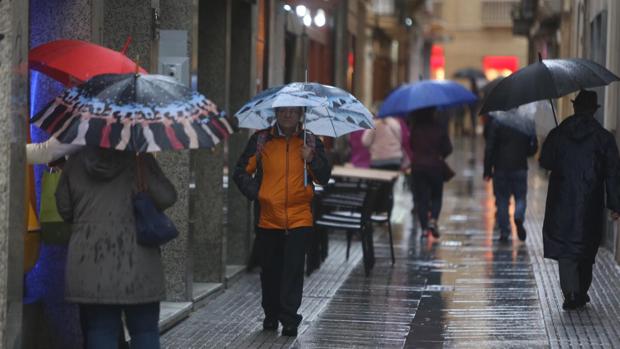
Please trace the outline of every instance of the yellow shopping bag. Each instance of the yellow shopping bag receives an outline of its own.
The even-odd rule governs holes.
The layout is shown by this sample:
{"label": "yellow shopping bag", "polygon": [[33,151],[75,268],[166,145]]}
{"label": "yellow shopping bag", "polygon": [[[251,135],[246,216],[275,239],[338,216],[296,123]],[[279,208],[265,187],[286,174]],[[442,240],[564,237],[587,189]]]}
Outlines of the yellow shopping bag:
{"label": "yellow shopping bag", "polygon": [[36,263],[38,259],[40,246],[40,241],[41,237],[40,232],[40,227],[33,207],[32,202],[29,202],[28,207],[28,228],[24,236],[24,273],[28,272],[33,268]]}
{"label": "yellow shopping bag", "polygon": [[67,244],[70,238],[71,232],[71,228],[70,224],[64,222],[58,212],[55,199],[55,194],[62,171],[48,171],[43,174],[41,189],[41,202],[39,218],[41,226],[41,239],[47,244]]}

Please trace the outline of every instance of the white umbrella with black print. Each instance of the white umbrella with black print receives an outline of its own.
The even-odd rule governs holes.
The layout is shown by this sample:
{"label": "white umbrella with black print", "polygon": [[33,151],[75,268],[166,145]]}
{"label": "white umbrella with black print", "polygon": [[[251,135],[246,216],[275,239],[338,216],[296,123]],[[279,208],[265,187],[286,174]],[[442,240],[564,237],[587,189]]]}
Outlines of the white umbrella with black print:
{"label": "white umbrella with black print", "polygon": [[[257,129],[264,129],[273,125],[276,121],[276,107],[304,107],[304,129],[316,135],[338,137],[358,130],[374,128],[373,123],[373,117],[369,110],[357,99],[351,94],[337,87],[315,83],[294,82],[289,84],[270,88],[258,94],[244,105],[235,115],[239,122],[238,126],[242,128]],[[306,185],[308,176],[303,176]]]}

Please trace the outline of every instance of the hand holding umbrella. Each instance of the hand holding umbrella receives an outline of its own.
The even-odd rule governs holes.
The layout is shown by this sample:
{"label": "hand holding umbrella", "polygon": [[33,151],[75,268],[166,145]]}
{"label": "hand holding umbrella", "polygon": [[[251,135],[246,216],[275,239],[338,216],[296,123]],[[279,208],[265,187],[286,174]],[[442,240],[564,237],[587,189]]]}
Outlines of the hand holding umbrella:
{"label": "hand holding umbrella", "polygon": [[304,144],[300,151],[301,152],[301,156],[304,160],[305,163],[311,163],[314,157],[314,150],[309,146],[305,144]]}
{"label": "hand holding umbrella", "polygon": [[[311,83],[294,82],[290,84],[274,87],[260,93],[245,104],[235,115],[239,122],[239,127],[253,129],[263,129],[273,126],[276,121],[276,108],[283,107],[304,107],[304,130],[309,131],[316,135],[320,135],[332,137],[338,137],[357,130],[373,128],[372,115],[365,106],[349,93],[333,86]],[[306,159],[303,153],[302,158]]]}

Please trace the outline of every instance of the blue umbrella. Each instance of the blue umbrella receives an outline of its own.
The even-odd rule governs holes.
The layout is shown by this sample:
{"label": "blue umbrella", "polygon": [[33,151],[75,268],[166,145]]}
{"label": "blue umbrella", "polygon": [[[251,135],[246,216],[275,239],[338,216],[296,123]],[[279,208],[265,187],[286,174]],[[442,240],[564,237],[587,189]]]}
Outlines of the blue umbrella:
{"label": "blue umbrella", "polygon": [[475,103],[478,99],[475,95],[460,84],[450,81],[423,80],[419,82],[403,85],[396,89],[386,98],[381,107],[378,114],[379,117],[396,116],[403,115],[416,110],[432,107],[443,108],[447,108],[459,105]]}

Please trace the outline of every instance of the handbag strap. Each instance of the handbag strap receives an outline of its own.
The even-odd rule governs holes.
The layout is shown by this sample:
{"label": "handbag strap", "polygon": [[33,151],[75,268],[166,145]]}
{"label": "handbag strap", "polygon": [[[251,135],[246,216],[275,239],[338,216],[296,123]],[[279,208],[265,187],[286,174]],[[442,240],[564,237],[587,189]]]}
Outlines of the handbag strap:
{"label": "handbag strap", "polygon": [[145,171],[143,161],[143,155],[141,154],[137,154],[136,157],[136,180],[137,188],[139,192],[144,192],[148,191],[148,186],[147,184]]}

